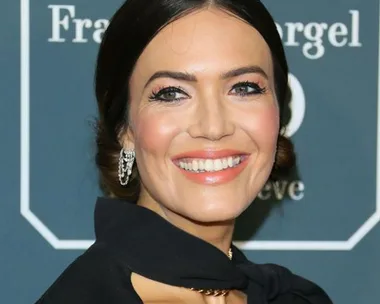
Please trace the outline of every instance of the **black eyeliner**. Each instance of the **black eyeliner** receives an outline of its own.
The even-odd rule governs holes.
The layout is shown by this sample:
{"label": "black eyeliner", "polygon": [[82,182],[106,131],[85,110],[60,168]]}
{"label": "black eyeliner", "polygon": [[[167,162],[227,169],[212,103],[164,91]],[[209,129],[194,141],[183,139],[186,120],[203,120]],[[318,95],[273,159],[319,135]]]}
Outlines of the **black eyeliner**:
{"label": "black eyeliner", "polygon": [[181,87],[169,86],[168,87],[164,87],[160,88],[157,92],[153,91],[151,94],[148,98],[151,101],[155,101],[170,102],[179,101],[183,99],[184,98],[166,99],[165,99],[161,97],[160,96],[167,93],[178,93],[186,95],[188,98],[189,96]]}
{"label": "black eyeliner", "polygon": [[256,92],[239,94],[237,95],[244,96],[264,94],[267,90],[266,87],[262,87],[257,83],[255,82],[245,81],[243,82],[239,82],[234,85],[233,85],[231,90],[244,86],[247,86],[256,90]]}

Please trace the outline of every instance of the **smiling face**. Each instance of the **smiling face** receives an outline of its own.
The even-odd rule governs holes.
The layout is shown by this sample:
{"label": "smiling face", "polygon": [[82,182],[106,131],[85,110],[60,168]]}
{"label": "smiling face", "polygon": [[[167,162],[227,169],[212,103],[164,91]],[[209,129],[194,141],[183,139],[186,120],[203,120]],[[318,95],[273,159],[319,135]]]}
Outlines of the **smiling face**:
{"label": "smiling face", "polygon": [[122,139],[125,148],[134,148],[142,186],[141,198],[145,205],[158,205],[167,216],[177,215],[201,222],[225,221],[236,218],[246,209],[267,181],[274,162],[279,126],[279,111],[274,92],[274,81],[272,61],[269,48],[259,33],[248,24],[220,10],[214,9],[204,9],[181,18],[162,29],[148,45],[138,60],[130,80],[130,105],[128,130]]}

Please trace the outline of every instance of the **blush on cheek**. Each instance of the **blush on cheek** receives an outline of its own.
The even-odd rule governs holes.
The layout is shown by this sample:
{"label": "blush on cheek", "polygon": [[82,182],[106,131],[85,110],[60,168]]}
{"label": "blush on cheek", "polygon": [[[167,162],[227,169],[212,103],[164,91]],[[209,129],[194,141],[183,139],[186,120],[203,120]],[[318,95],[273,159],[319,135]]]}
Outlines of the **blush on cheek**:
{"label": "blush on cheek", "polygon": [[152,111],[142,111],[138,113],[137,117],[134,121],[135,141],[135,145],[139,147],[142,151],[148,152],[152,154],[160,154],[165,155],[169,148],[171,142],[177,133],[179,128],[175,121],[169,116],[162,112],[152,113]]}
{"label": "blush on cheek", "polygon": [[274,140],[277,140],[279,129],[280,124],[279,123],[279,111],[277,107],[273,106],[264,110],[260,113],[256,119],[256,125],[257,131],[258,131],[263,135],[263,139],[265,139],[271,142]]}

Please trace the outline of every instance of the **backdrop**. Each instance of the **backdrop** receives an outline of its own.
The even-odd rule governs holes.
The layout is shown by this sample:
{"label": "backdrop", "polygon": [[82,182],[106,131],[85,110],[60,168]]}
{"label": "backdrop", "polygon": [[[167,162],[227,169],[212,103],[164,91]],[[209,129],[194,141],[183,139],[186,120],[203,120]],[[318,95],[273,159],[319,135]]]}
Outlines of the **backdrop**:
{"label": "backdrop", "polygon": [[[322,0],[316,1],[294,0],[281,1],[267,0],[266,4],[275,17],[290,63],[290,84],[292,97],[287,116],[288,134],[294,141],[298,155],[298,166],[289,179],[266,185],[250,209],[239,220],[235,237],[236,242],[253,261],[279,263],[320,284],[337,304],[380,303],[380,224],[380,142],[379,43],[379,0]],[[122,0],[97,1],[93,0],[2,0],[0,12],[1,57],[0,106],[1,169],[0,182],[2,197],[0,207],[0,303],[33,303],[73,259],[93,242],[93,203],[99,194],[93,161],[95,101],[93,93],[93,71],[98,46],[109,19]]]}

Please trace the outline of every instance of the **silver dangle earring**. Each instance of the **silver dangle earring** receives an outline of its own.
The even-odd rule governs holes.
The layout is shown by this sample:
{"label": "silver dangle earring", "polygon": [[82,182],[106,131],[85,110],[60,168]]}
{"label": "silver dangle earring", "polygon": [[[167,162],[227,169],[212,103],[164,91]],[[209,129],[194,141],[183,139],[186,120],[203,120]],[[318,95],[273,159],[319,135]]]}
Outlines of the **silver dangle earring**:
{"label": "silver dangle earring", "polygon": [[126,186],[128,184],[130,175],[131,175],[132,171],[133,164],[135,159],[135,151],[132,149],[128,150],[124,150],[124,148],[122,148],[120,152],[119,161],[119,166],[118,171],[119,181],[122,186]]}

